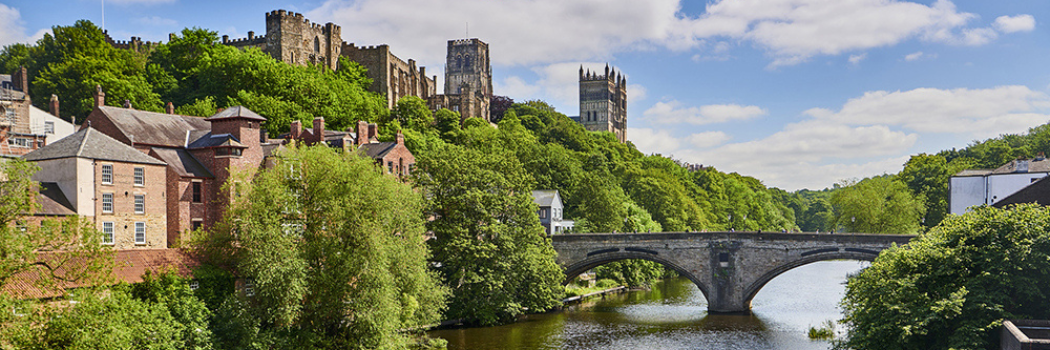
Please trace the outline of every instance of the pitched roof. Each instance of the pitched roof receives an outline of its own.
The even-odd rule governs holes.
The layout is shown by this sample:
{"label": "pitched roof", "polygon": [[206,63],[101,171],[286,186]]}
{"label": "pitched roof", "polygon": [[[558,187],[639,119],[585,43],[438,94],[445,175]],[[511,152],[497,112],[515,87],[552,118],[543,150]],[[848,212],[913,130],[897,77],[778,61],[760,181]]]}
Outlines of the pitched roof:
{"label": "pitched roof", "polygon": [[266,119],[245,107],[241,106],[233,106],[225,109],[206,119],[205,120],[209,121],[225,119],[234,119],[241,118],[260,121],[266,121]]}
{"label": "pitched roof", "polygon": [[70,158],[74,157],[92,159],[144,164],[165,165],[165,163],[147,155],[92,128],[88,127],[51,144],[33,151],[25,155],[24,159],[31,161],[39,161],[53,159]]}
{"label": "pitched roof", "polygon": [[176,172],[179,176],[186,177],[209,178],[214,178],[214,175],[197,159],[191,153],[184,149],[178,148],[169,148],[155,147],[150,149],[154,156],[162,160],[168,164],[169,168]]}
{"label": "pitched roof", "polygon": [[123,134],[133,139],[134,143],[173,147],[184,147],[187,142],[187,131],[203,130],[210,131],[211,127],[210,123],[204,118],[160,113],[107,106],[102,106],[98,109],[106,115]]}
{"label": "pitched roof", "polygon": [[360,146],[360,149],[364,151],[366,155],[374,159],[378,159],[383,157],[397,146],[397,142],[380,142],[378,143],[368,143]]}
{"label": "pitched roof", "polygon": [[209,133],[191,142],[187,147],[192,149],[196,148],[219,147],[233,147],[246,148],[248,147],[242,144],[232,135],[227,133],[219,134],[211,134]]}
{"label": "pitched roof", "polygon": [[1033,160],[1024,159],[1014,160],[992,171],[992,174],[1028,173],[1050,172],[1050,159],[1043,158],[1039,159],[1031,159]]}
{"label": "pitched roof", "polygon": [[77,215],[71,203],[61,190],[56,182],[40,182],[39,189],[36,199],[39,209],[35,211],[34,215],[60,216]]}
{"label": "pitched roof", "polygon": [[554,199],[558,197],[558,190],[533,190],[532,195],[533,199],[536,204],[541,207],[549,207],[553,205]]}
{"label": "pitched roof", "polygon": [[[136,249],[132,250],[115,250],[113,275],[117,282],[138,283],[143,281],[142,277],[147,270],[156,273],[168,268],[174,268],[175,272],[184,277],[192,277],[192,269],[201,264],[197,258],[187,253],[177,249]],[[37,287],[35,282],[40,276],[40,270],[26,271],[13,275],[0,292],[20,298],[44,298],[60,296],[61,294],[51,290],[44,290]],[[61,283],[62,288],[74,288],[87,286],[83,283],[68,283]],[[46,252],[39,255],[40,260],[47,261],[51,255],[66,253],[62,252]]]}

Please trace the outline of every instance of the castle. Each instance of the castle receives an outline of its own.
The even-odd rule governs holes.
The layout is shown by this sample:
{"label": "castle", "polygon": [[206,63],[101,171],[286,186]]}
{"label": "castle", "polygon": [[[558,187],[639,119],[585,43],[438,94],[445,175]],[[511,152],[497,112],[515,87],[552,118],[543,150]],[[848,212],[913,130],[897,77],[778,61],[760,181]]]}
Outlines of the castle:
{"label": "castle", "polygon": [[621,143],[626,142],[627,101],[626,78],[606,65],[604,75],[600,75],[596,72],[585,71],[582,64],[579,71],[579,102],[580,112],[578,121],[589,131],[605,131],[612,132]]}
{"label": "castle", "polygon": [[250,30],[247,38],[231,40],[227,34],[222,37],[222,44],[242,49],[255,47],[284,62],[297,65],[318,64],[334,70],[338,68],[338,57],[343,56],[367,68],[367,76],[374,81],[369,90],[386,95],[388,108],[394,108],[397,101],[406,96],[416,96],[427,102],[434,109],[447,108],[461,113],[464,118],[479,117],[489,121],[489,102],[492,95],[491,72],[488,55],[488,45],[477,39],[449,40],[444,95],[437,94],[436,87],[437,76],[427,77],[425,67],[418,67],[414,59],[402,60],[392,53],[389,45],[360,46],[342,41],[341,27],[330,22],[323,25],[311,22],[299,13],[276,10],[266,14],[266,36],[257,36]]}

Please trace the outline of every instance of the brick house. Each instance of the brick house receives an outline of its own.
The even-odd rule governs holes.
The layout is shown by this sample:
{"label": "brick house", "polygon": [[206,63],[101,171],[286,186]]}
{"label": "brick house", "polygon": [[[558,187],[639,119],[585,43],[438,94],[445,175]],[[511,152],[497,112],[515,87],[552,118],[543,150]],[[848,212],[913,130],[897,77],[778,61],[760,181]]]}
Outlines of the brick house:
{"label": "brick house", "polygon": [[169,246],[176,247],[187,238],[190,231],[197,229],[206,229],[221,220],[232,199],[232,194],[223,192],[222,188],[235,172],[245,171],[250,178],[264,163],[264,158],[280,144],[269,144],[260,125],[266,119],[243,107],[238,106],[225,109],[208,118],[175,115],[170,102],[166,113],[135,110],[129,104],[124,108],[104,106],[104,92],[96,90],[96,106],[85,123],[123,143],[166,163],[166,172],[161,176],[167,184],[167,234]]}
{"label": "brick house", "polygon": [[29,84],[27,71],[25,67],[21,67],[10,75],[0,75],[0,157],[18,157],[44,146],[46,137],[43,133],[33,133],[32,124],[30,113],[32,109],[31,99],[28,93]]}
{"label": "brick house", "polygon": [[92,128],[84,128],[74,134],[25,155],[25,160],[34,162],[41,169],[32,178],[41,183],[41,193],[37,200],[46,214],[73,214],[91,218],[103,235],[103,242],[119,250],[132,249],[167,248],[167,212],[164,175],[166,164],[142,153]]}
{"label": "brick house", "polygon": [[310,145],[323,141],[331,147],[341,148],[345,151],[358,151],[363,155],[373,159],[376,163],[385,173],[405,177],[410,175],[416,161],[413,155],[404,144],[404,136],[399,131],[394,142],[378,142],[377,137],[378,128],[377,124],[359,121],[356,126],[356,130],[338,131],[325,130],[323,117],[314,118],[312,129],[303,129],[300,121],[292,121],[290,132],[278,136],[287,143],[293,140]]}

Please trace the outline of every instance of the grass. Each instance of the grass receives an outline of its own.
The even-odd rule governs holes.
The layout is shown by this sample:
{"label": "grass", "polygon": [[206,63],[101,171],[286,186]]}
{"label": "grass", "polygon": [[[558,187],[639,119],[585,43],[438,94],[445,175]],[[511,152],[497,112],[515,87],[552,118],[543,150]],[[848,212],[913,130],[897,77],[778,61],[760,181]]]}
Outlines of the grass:
{"label": "grass", "polygon": [[821,327],[810,327],[808,333],[809,338],[812,340],[832,340],[835,336],[835,324],[833,320],[828,320],[823,323]]}

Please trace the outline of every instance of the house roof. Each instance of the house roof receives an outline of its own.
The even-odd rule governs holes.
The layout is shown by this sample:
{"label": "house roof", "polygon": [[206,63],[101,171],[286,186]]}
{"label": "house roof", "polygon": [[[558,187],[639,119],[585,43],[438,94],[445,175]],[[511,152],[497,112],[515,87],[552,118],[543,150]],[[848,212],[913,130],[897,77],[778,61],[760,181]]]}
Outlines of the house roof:
{"label": "house roof", "polygon": [[191,132],[197,130],[210,131],[211,125],[206,119],[197,117],[167,114],[124,108],[102,106],[97,108],[107,116],[122,133],[130,138],[135,143],[172,147],[184,147],[187,142],[187,131]]}
{"label": "house roof", "polygon": [[557,190],[533,190],[532,195],[533,199],[536,204],[541,207],[551,207],[555,199],[559,197]]}
{"label": "house roof", "polygon": [[9,100],[23,100],[26,98],[26,94],[22,92],[12,89],[4,88],[0,88],[0,99]]}
{"label": "house roof", "polygon": [[969,177],[986,176],[992,173],[994,169],[966,169],[957,173],[952,177]]}
{"label": "house roof", "polygon": [[[114,267],[112,271],[117,282],[138,283],[143,281],[142,277],[147,270],[156,273],[172,267],[180,276],[187,277],[192,276],[192,269],[200,264],[198,259],[178,249],[135,249],[133,250],[119,250],[114,252]],[[37,287],[34,282],[39,278],[39,270],[21,272],[14,275],[0,292],[20,298],[44,298],[60,296],[61,294],[51,290],[44,290]],[[66,254],[62,252],[39,253],[40,259],[46,261],[54,254]],[[65,283],[60,286],[66,288],[86,287],[85,283]]]}
{"label": "house roof", "polygon": [[397,146],[397,142],[381,142],[377,143],[368,143],[360,146],[360,149],[364,151],[366,155],[374,159],[378,159],[383,157],[387,154]]}
{"label": "house roof", "polygon": [[46,146],[33,151],[25,155],[24,159],[31,161],[39,161],[53,159],[70,158],[74,157],[100,160],[159,165],[165,165],[165,163],[143,153],[92,128],[88,127]]}
{"label": "house roof", "polygon": [[155,156],[168,164],[170,169],[176,172],[179,176],[186,177],[209,178],[214,178],[214,175],[197,159],[191,153],[184,149],[178,148],[169,148],[155,147],[150,150]]}
{"label": "house roof", "polygon": [[209,133],[191,142],[187,147],[192,149],[197,148],[220,147],[230,147],[247,148],[247,146],[241,144],[237,138],[232,135],[227,133],[219,134],[213,134]]}
{"label": "house roof", "polygon": [[76,215],[72,204],[60,189],[57,183],[51,182],[41,182],[39,186],[39,190],[36,198],[36,202],[40,207],[35,211],[34,215],[60,216]]}
{"label": "house roof", "polygon": [[[1028,173],[1041,173],[1050,172],[1050,159],[1041,158],[1029,160],[1025,159],[1014,160],[992,171],[992,174]],[[1027,171],[1024,167],[1025,163],[1027,166]]]}
{"label": "house roof", "polygon": [[1048,176],[1036,181],[996,202],[992,206],[1000,208],[1013,204],[1028,203],[1034,203],[1046,206],[1050,204],[1050,176]]}
{"label": "house roof", "polygon": [[241,118],[260,121],[266,121],[266,119],[245,107],[241,106],[233,106],[225,109],[204,120],[211,121],[229,119],[236,119]]}

